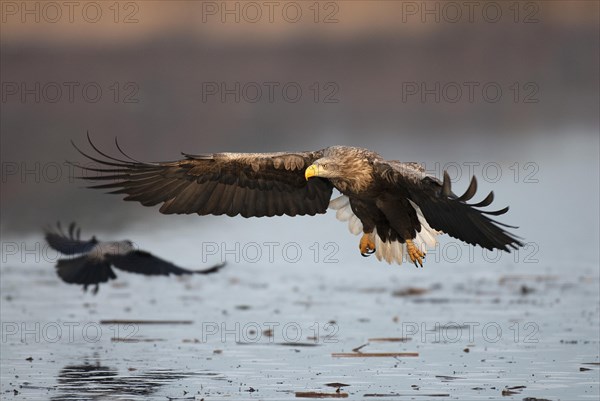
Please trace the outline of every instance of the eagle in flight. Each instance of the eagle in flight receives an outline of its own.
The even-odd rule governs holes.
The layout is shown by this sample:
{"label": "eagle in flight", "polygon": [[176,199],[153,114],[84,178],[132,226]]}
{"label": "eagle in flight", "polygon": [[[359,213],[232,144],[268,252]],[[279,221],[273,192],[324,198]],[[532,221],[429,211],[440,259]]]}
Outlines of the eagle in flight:
{"label": "eagle in flight", "polygon": [[[420,164],[384,160],[378,153],[366,149],[342,146],[332,146],[321,150],[304,152],[184,154],[182,160],[166,162],[141,162],[131,158],[123,152],[116,140],[114,144],[123,157],[117,158],[103,152],[95,146],[88,135],[89,144],[96,154],[91,156],[72,144],[80,153],[98,165],[77,166],[89,173],[79,178],[100,182],[90,188],[109,189],[112,194],[125,194],[125,200],[139,202],[146,207],[161,204],[160,212],[166,214],[224,215],[249,217],[314,215],[326,213],[328,207],[334,209],[339,220],[348,222],[350,231],[356,235],[363,233],[358,245],[362,256],[368,256],[374,253],[378,259],[401,264],[406,257],[416,265],[422,266],[427,249],[435,247],[438,235],[444,233],[472,245],[479,245],[485,249],[509,251],[524,244],[505,228],[514,228],[490,218],[506,213],[509,207],[494,211],[482,210],[495,199],[492,191],[479,203],[466,203],[476,194],[477,182],[474,176],[465,193],[459,197],[452,192],[448,174],[444,171],[443,182],[428,174]],[[334,187],[342,195],[331,201]]]}
{"label": "eagle in flight", "polygon": [[102,242],[97,240],[95,236],[88,240],[80,240],[80,230],[72,222],[68,228],[68,234],[64,232],[59,222],[55,228],[46,228],[45,239],[51,248],[69,257],[57,260],[56,270],[58,275],[64,282],[74,284],[82,284],[85,292],[90,284],[95,286],[91,293],[96,294],[100,284],[117,278],[110,265],[125,271],[147,275],[160,275],[167,276],[171,274],[176,275],[201,274],[205,275],[218,272],[226,264],[222,263],[205,270],[190,270],[179,267],[148,252],[136,249],[130,240]]}

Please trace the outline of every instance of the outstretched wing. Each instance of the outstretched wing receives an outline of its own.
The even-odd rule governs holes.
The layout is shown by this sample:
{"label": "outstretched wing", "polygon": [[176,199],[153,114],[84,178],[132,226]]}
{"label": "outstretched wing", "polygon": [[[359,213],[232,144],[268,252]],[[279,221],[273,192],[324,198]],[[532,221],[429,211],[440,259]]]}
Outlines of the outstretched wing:
{"label": "outstretched wing", "polygon": [[86,253],[90,251],[98,242],[94,236],[89,240],[80,240],[80,228],[77,228],[74,222],[69,225],[68,230],[68,234],[64,232],[62,226],[59,221],[55,227],[49,227],[45,229],[45,238],[50,247],[59,252],[68,255]]}
{"label": "outstretched wing", "polygon": [[85,255],[73,258],[59,259],[56,266],[56,271],[59,277],[65,282],[75,284],[83,284],[85,289],[89,285],[97,284],[105,282],[116,277],[108,262],[95,258],[91,258]]}
{"label": "outstretched wing", "polygon": [[276,153],[221,153],[206,155],[184,155],[185,159],[171,162],[149,163],[135,161],[126,155],[117,147],[128,160],[117,159],[102,152],[87,137],[97,156],[91,156],[83,152],[73,144],[80,153],[100,165],[96,168],[79,166],[83,169],[93,173],[84,178],[94,181],[109,181],[105,184],[95,185],[90,188],[111,189],[113,194],[126,194],[125,200],[141,202],[145,207],[161,204],[160,212],[165,214],[234,215],[240,214],[245,217],[312,215],[326,212],[333,187],[329,181],[320,178],[307,181],[304,176],[305,169],[321,156],[322,152]]}
{"label": "outstretched wing", "polygon": [[176,275],[195,274],[207,274],[216,273],[226,265],[223,263],[205,270],[190,270],[179,267],[171,263],[153,255],[151,253],[137,250],[123,255],[109,255],[106,259],[116,267],[122,270],[134,273],[149,275],[168,275],[172,274]]}
{"label": "outstretched wing", "polygon": [[495,197],[491,191],[486,198],[478,203],[472,204],[466,203],[475,195],[477,188],[477,182],[474,176],[465,193],[460,197],[451,192],[451,185],[448,173],[444,172],[443,183],[431,176],[427,175],[423,169],[410,163],[391,162],[376,163],[376,171],[386,180],[392,184],[399,186],[408,193],[408,198],[419,207],[428,223],[433,228],[444,232],[453,237],[473,245],[479,245],[489,250],[498,249],[509,251],[523,245],[514,235],[506,231],[504,227],[515,228],[499,222],[488,217],[502,215],[508,211],[508,207],[495,211],[488,211],[480,209],[490,205]]}

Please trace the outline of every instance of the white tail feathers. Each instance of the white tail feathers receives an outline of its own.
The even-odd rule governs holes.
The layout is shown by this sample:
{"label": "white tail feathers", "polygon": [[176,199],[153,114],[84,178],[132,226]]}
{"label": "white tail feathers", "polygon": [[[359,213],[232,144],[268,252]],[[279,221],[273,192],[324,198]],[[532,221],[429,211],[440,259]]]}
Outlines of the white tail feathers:
{"label": "white tail feathers", "polygon": [[[390,264],[393,263],[402,264],[404,258],[407,254],[406,243],[402,243],[398,241],[391,241],[385,242],[380,238],[376,229],[371,234],[371,239],[375,244],[376,249],[375,256],[379,261],[384,260]],[[420,250],[425,253],[429,249],[435,248],[437,241],[437,235],[443,233],[432,228],[426,220],[421,210],[416,204],[409,200],[410,204],[415,210],[421,226],[420,230],[413,239],[414,245]],[[349,198],[343,195],[329,202],[329,208],[336,210],[336,218],[341,221],[347,221],[350,232],[356,235],[360,234],[363,230],[363,226],[361,222],[352,211]]]}
{"label": "white tail feathers", "polygon": [[363,227],[362,222],[358,218],[353,212],[347,196],[343,195],[329,202],[329,208],[336,210],[336,218],[341,221],[348,221],[348,227],[351,233],[355,235],[359,234],[363,231]]}
{"label": "white tail feathers", "polygon": [[401,264],[404,256],[406,252],[406,244],[395,241],[384,242],[377,234],[376,228],[371,234],[371,238],[374,242],[376,247],[375,256],[379,261],[384,260],[390,264],[394,262]]}
{"label": "white tail feathers", "polygon": [[417,214],[418,219],[421,225],[421,229],[413,240],[415,244],[420,250],[424,252],[428,249],[436,247],[437,241],[437,235],[441,234],[444,232],[433,229],[426,220],[420,208],[413,202],[409,200],[410,204],[415,210]]}

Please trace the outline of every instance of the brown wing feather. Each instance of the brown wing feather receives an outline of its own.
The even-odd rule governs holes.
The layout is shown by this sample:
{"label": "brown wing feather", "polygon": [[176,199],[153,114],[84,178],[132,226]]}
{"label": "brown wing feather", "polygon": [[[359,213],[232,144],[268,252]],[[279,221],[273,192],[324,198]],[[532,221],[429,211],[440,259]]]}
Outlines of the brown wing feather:
{"label": "brown wing feather", "polygon": [[490,205],[494,197],[490,193],[484,200],[476,204],[465,203],[475,195],[477,185],[474,177],[465,193],[459,197],[452,193],[450,179],[445,171],[443,183],[435,178],[427,175],[421,170],[413,168],[410,164],[394,162],[377,164],[377,170],[381,177],[394,185],[400,186],[414,203],[418,205],[427,221],[434,229],[442,231],[453,237],[473,245],[477,244],[487,249],[499,249],[507,251],[511,248],[515,249],[524,244],[514,235],[506,231],[502,226],[511,227],[487,217],[490,215],[502,215],[509,209],[505,208],[497,211],[485,211],[477,208]]}
{"label": "brown wing feather", "polygon": [[312,215],[326,212],[333,187],[328,180],[317,178],[306,181],[304,174],[305,169],[322,155],[322,151],[291,153],[220,153],[209,155],[185,155],[185,159],[171,162],[152,163],[138,162],[124,155],[129,160],[122,160],[108,155],[99,150],[88,137],[91,146],[96,154],[90,155],[75,147],[82,154],[100,166],[94,167],[78,166],[79,168],[101,174],[87,174],[85,179],[103,182],[90,188],[111,189],[110,193],[126,195],[125,200],[139,202],[145,206],[161,205],[160,212],[167,214],[226,214],[231,216],[258,217],[280,215]]}

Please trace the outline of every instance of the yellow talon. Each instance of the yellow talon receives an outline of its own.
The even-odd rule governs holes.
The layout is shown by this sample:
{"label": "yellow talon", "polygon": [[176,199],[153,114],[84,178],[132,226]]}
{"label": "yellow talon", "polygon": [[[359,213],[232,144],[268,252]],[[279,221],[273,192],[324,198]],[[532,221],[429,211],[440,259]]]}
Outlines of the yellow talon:
{"label": "yellow talon", "polygon": [[360,239],[359,248],[362,256],[366,257],[374,253],[376,249],[375,247],[375,243],[372,241],[370,232],[369,234],[365,233]]}
{"label": "yellow talon", "polygon": [[406,242],[408,254],[411,261],[412,262],[418,267],[423,267],[423,260],[425,256],[425,253],[420,250],[416,247],[411,239],[406,239]]}

